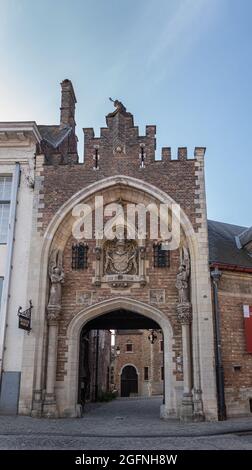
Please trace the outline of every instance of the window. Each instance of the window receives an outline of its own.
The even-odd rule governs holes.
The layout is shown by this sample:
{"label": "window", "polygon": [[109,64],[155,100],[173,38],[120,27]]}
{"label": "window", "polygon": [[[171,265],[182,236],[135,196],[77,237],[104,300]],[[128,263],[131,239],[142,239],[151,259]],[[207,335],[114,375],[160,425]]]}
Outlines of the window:
{"label": "window", "polygon": [[160,340],[160,344],[159,342],[160,346],[160,352],[163,352],[164,350],[164,344],[163,340]]}
{"label": "window", "polygon": [[164,380],[164,368],[162,365],[161,370],[161,380]]}
{"label": "window", "polygon": [[88,247],[87,245],[83,243],[79,243],[79,244],[72,245],[72,269],[75,270],[79,270],[86,269],[88,266],[87,257]]}
{"label": "window", "polygon": [[133,345],[129,340],[126,345],[126,352],[132,352],[133,350]]}
{"label": "window", "polygon": [[7,242],[8,229],[9,219],[10,206],[11,194],[11,189],[12,177],[6,176],[0,176],[0,243],[2,244],[6,244]]}
{"label": "window", "polygon": [[1,304],[1,300],[2,294],[3,284],[4,278],[2,277],[0,277],[0,306]]}
{"label": "window", "polygon": [[148,367],[144,367],[144,380],[149,380],[149,368]]}
{"label": "window", "polygon": [[110,373],[110,380],[111,384],[114,384],[114,368],[115,367],[111,366]]}
{"label": "window", "polygon": [[162,249],[162,244],[160,243],[156,244],[155,243],[153,247],[154,253],[154,267],[165,268],[165,267],[169,267],[170,263],[170,252],[171,251]]}

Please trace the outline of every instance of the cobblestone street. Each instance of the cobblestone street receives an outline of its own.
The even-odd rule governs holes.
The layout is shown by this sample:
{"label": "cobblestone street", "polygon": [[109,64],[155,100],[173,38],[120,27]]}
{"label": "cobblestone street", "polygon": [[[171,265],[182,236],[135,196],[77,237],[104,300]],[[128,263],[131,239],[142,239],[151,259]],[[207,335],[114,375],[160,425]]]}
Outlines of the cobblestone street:
{"label": "cobblestone street", "polygon": [[56,449],[109,450],[156,450],[161,449],[174,450],[199,449],[210,450],[227,449],[245,450],[252,449],[252,418],[246,418],[229,420],[225,422],[199,423],[181,423],[177,420],[163,421],[159,419],[159,409],[161,402],[161,398],[142,399],[120,399],[107,403],[91,404],[87,406],[83,418],[79,419],[62,419],[56,420],[40,419],[21,417],[0,416],[0,449]]}

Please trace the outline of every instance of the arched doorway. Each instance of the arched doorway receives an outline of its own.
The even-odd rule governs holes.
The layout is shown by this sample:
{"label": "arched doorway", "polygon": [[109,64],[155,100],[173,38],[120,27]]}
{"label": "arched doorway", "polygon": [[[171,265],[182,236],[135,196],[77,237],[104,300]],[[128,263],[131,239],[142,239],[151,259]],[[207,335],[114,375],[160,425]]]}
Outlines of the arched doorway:
{"label": "arched doorway", "polygon": [[[160,375],[158,370],[154,373],[152,364],[153,346],[149,338],[150,331],[157,331],[163,338],[163,333],[159,322],[142,313],[149,312],[146,305],[139,314],[136,310],[140,311],[138,303],[130,299],[112,300],[106,305],[112,309],[107,312],[104,308],[104,313],[94,317],[84,324],[80,332],[79,353],[79,379],[77,405],[83,412],[87,402],[105,401],[113,390],[118,397],[127,397],[139,395],[148,396],[144,390],[146,386],[145,368],[143,364],[143,353],[145,357],[145,365],[149,365],[150,374],[148,380],[149,387],[153,383],[155,388],[159,382],[160,394],[160,401],[164,390],[164,378]],[[135,347],[128,353],[125,342],[130,334]],[[160,368],[164,366],[163,353],[160,357],[159,346],[159,341],[157,341],[156,348],[160,362]],[[121,343],[120,355],[116,354],[117,341]],[[130,353],[134,362],[128,362]],[[169,388],[171,393],[172,386],[169,378]],[[171,359],[168,367],[172,367]],[[112,374],[115,380],[111,380]],[[163,396],[163,404],[166,402]],[[108,378],[108,368],[109,370],[109,381]],[[109,336],[113,330],[113,335]],[[113,374],[110,373],[113,368]],[[134,310],[131,308],[135,305]]]}
{"label": "arched doorway", "polygon": [[121,375],[121,397],[129,397],[133,395],[137,395],[138,393],[138,375],[136,369],[133,365],[126,365],[125,367],[124,365]]}
{"label": "arched doorway", "polygon": [[118,297],[109,300],[103,301],[80,311],[70,323],[67,331],[68,345],[68,355],[67,372],[64,384],[64,388],[59,389],[58,398],[59,411],[61,416],[79,416],[78,394],[79,372],[79,357],[80,337],[82,329],[107,329],[120,327],[115,321],[118,318],[121,329],[123,324],[122,319],[124,318],[126,328],[141,328],[145,329],[154,328],[158,328],[163,331],[164,343],[164,402],[161,409],[161,415],[174,415],[176,407],[175,398],[175,379],[173,373],[174,366],[172,346],[173,342],[173,331],[169,320],[166,315],[155,307],[126,297]]}

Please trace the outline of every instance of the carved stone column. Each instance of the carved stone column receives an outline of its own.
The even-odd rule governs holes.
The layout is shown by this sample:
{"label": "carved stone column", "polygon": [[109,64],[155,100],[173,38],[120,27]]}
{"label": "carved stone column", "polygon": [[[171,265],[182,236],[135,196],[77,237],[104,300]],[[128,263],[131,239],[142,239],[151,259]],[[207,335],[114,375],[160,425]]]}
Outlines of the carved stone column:
{"label": "carved stone column", "polygon": [[187,302],[177,304],[177,311],[178,319],[182,326],[182,336],[183,358],[183,379],[184,385],[182,402],[181,407],[181,414],[180,416],[183,421],[188,421],[193,419],[193,407],[192,384],[192,365],[191,342],[191,331],[192,311],[191,304]]}
{"label": "carved stone column", "polygon": [[63,259],[63,253],[59,250],[56,249],[52,251],[49,262],[50,293],[49,298],[49,302],[47,308],[48,332],[47,368],[46,369],[46,388],[43,407],[43,416],[48,417],[57,417],[58,413],[57,411],[55,391],[57,358],[58,328],[59,317],[61,310],[62,284],[64,282]]}
{"label": "carved stone column", "polygon": [[43,408],[43,416],[53,418],[58,416],[56,402],[55,389],[56,375],[57,357],[58,323],[61,306],[48,306],[47,310],[48,310],[47,318],[48,320],[48,343],[47,362],[46,385],[46,389]]}
{"label": "carved stone column", "polygon": [[95,277],[94,284],[95,286],[99,286],[101,285],[102,267],[101,260],[102,262],[102,250],[100,246],[98,245],[96,245],[95,250],[95,256],[96,260],[95,265]]}
{"label": "carved stone column", "polygon": [[143,243],[139,246],[139,270],[140,284],[141,286],[145,286],[146,285],[145,268],[145,261],[146,249],[145,244],[144,246]]}

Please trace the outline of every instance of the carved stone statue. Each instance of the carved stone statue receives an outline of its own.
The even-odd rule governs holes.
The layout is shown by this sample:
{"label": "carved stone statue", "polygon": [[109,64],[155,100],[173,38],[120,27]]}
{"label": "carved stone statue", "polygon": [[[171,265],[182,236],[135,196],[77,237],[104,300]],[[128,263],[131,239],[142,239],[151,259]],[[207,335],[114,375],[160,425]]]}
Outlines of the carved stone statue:
{"label": "carved stone statue", "polygon": [[190,267],[190,263],[188,251],[184,248],[183,249],[183,250],[181,262],[178,272],[176,282],[176,287],[178,291],[179,303],[180,304],[182,304],[190,302],[189,293],[189,283]]}
{"label": "carved stone statue", "polygon": [[56,309],[61,307],[61,285],[64,281],[64,273],[62,264],[63,264],[62,256],[62,252],[59,250],[53,250],[50,257],[49,264],[49,277],[51,282],[50,289],[50,293],[48,305],[48,309],[51,310],[56,307]]}
{"label": "carved stone statue", "polygon": [[125,112],[126,110],[125,106],[118,100],[116,100],[118,99],[114,100],[111,98],[108,99],[112,102],[113,102],[114,105],[116,109],[116,111],[121,111]]}

